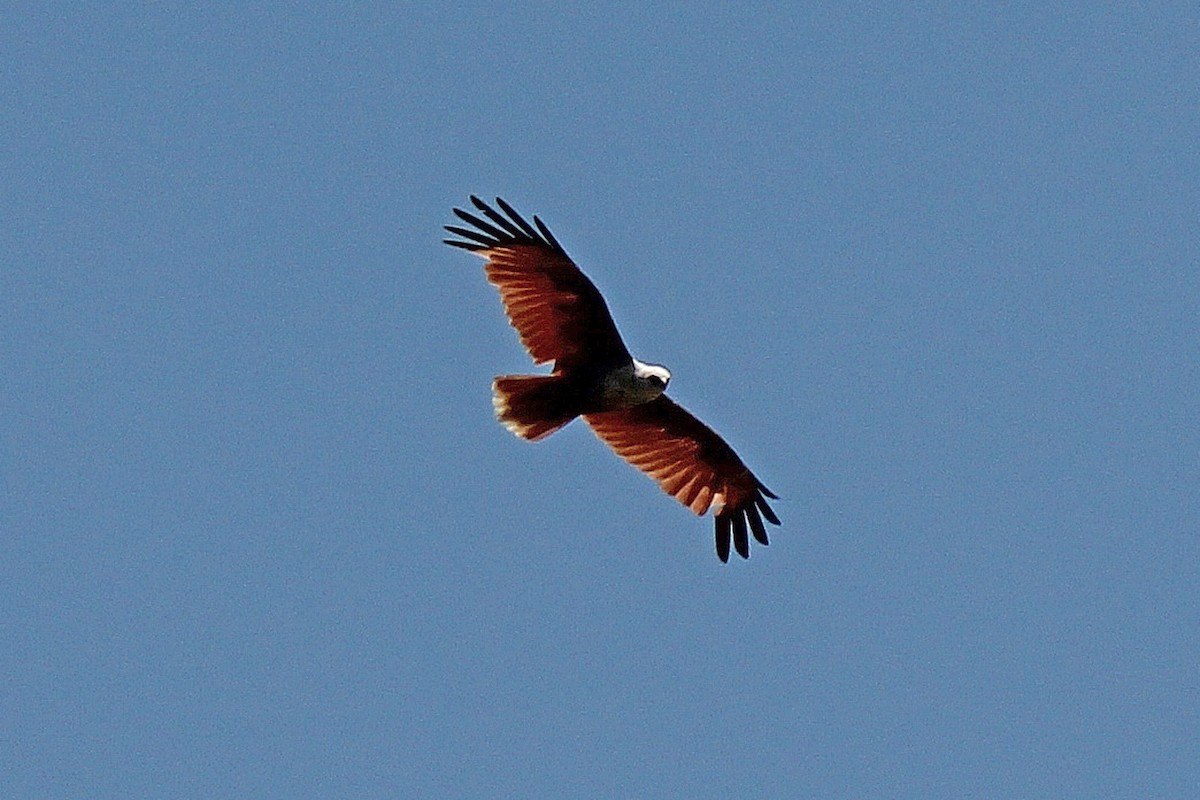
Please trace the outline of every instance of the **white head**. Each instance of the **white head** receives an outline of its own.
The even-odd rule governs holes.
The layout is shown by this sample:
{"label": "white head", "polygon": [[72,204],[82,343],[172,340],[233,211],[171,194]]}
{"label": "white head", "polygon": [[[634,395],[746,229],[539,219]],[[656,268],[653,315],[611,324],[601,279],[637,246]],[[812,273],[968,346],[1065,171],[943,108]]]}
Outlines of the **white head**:
{"label": "white head", "polygon": [[648,395],[647,399],[653,399],[664,392],[671,378],[670,372],[664,366],[644,363],[633,358],[634,377],[642,390]]}
{"label": "white head", "polygon": [[651,401],[662,395],[670,379],[670,372],[661,366],[648,364],[633,359],[631,363],[625,364],[612,370],[604,376],[600,402],[604,410],[613,410],[627,408]]}

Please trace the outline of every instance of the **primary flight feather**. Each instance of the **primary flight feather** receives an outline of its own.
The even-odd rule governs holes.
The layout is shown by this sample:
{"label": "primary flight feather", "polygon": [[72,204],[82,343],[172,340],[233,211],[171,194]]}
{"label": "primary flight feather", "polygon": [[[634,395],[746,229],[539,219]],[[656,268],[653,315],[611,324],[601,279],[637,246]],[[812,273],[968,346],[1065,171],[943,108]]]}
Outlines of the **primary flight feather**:
{"label": "primary flight feather", "polygon": [[719,435],[664,394],[671,374],[663,367],[638,361],[627,351],[601,293],[574,263],[541,220],[534,215],[533,226],[497,197],[499,212],[473,195],[470,200],[481,216],[455,207],[454,214],[471,228],[451,225],[445,229],[461,238],[444,240],[449,245],[465,249],[485,259],[485,275],[500,293],[509,320],[536,364],[554,362],[551,374],[498,376],[493,383],[493,402],[498,419],[519,438],[538,441],[580,416],[618,455],[654,479],[662,489],[700,516],[714,508],[716,551],[723,563],[728,560],[731,546],[742,558],[749,558],[749,537],[768,545],[764,521],[781,524],[765,498],[775,498]]}

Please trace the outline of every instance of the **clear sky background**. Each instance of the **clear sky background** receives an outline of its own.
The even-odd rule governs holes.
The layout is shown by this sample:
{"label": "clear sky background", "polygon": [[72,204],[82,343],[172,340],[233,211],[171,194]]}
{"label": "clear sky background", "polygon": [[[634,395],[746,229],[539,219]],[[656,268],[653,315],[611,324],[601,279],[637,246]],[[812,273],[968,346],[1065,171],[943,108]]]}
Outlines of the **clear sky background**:
{"label": "clear sky background", "polygon": [[[10,798],[423,797],[1200,797],[1200,15],[1194,4],[1009,3],[1002,12],[942,4],[617,5],[473,4],[392,11],[332,5],[14,4],[0,15],[0,793]],[[442,227],[472,192],[539,214],[606,295],[631,350],[674,371],[670,394],[723,434],[776,494],[783,527],[747,561],[717,562],[710,529],[575,424],[537,446],[518,441],[492,419],[491,376],[532,370],[475,258],[442,245]]]}

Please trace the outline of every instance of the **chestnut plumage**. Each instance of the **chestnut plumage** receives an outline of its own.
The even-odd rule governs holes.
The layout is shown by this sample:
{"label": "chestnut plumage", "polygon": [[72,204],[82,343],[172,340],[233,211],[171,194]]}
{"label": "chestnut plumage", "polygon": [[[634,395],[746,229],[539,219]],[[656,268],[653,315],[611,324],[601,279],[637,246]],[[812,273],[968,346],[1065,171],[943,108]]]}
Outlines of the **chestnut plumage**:
{"label": "chestnut plumage", "polygon": [[455,208],[453,213],[470,228],[450,224],[445,230],[461,238],[444,241],[484,258],[486,278],[498,289],[509,320],[535,364],[554,362],[550,375],[497,376],[493,384],[493,401],[498,419],[515,435],[531,441],[540,440],[580,416],[618,455],[656,481],[663,490],[698,515],[715,511],[715,541],[718,558],[727,562],[731,546],[742,558],[748,558],[750,535],[763,546],[769,543],[764,523],[781,524],[765,498],[776,498],[718,434],[664,394],[671,374],[661,366],[641,362],[630,356],[599,290],[575,264],[542,221],[534,215],[532,225],[497,197],[499,212],[473,195],[470,202],[482,216]]}

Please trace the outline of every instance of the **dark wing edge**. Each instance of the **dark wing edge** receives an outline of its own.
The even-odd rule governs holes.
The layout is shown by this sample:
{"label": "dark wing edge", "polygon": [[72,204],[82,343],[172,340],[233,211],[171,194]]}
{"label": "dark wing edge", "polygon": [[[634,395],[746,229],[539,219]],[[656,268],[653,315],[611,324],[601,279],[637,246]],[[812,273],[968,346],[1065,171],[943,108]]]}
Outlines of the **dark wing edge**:
{"label": "dark wing edge", "polygon": [[765,546],[770,545],[763,519],[777,527],[782,523],[765,498],[779,499],[755,477],[755,488],[739,504],[728,504],[715,515],[714,525],[716,553],[722,562],[727,564],[730,553],[731,537],[734,549],[744,560],[749,558],[749,540],[746,528],[756,541]]}
{"label": "dark wing edge", "polygon": [[533,226],[499,196],[494,200],[504,213],[500,213],[476,196],[471,194],[470,199],[477,210],[483,214],[486,220],[459,208],[452,208],[453,212],[459,219],[475,228],[474,230],[448,224],[444,229],[462,239],[443,239],[445,244],[472,252],[480,252],[508,246],[533,246],[546,249],[569,261],[568,255],[543,222],[535,214]]}

